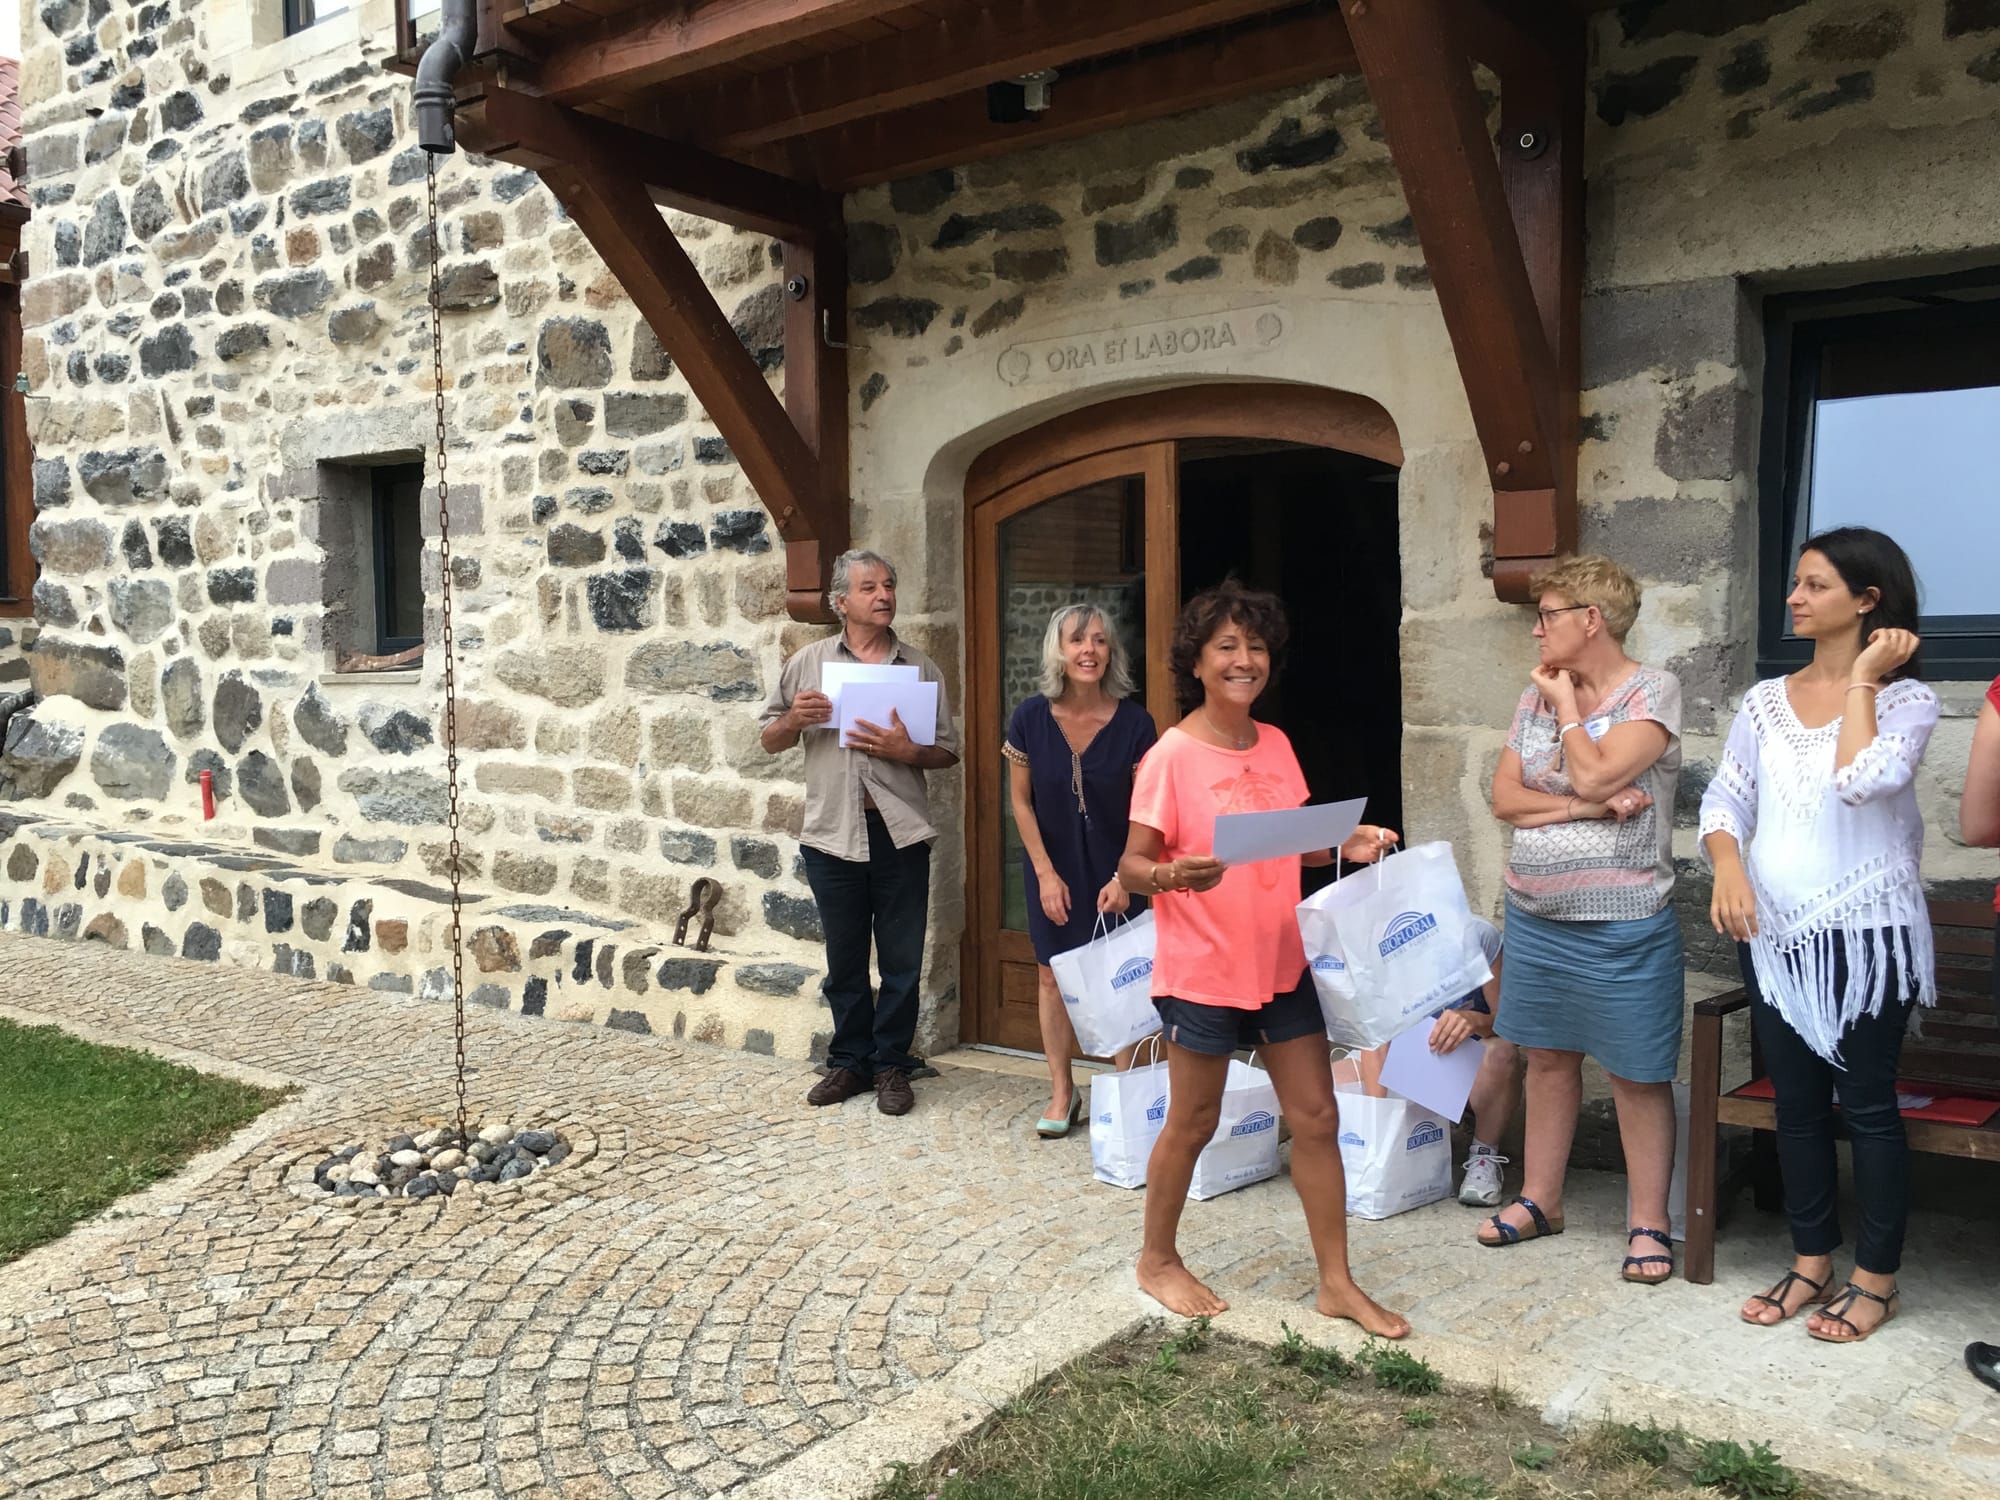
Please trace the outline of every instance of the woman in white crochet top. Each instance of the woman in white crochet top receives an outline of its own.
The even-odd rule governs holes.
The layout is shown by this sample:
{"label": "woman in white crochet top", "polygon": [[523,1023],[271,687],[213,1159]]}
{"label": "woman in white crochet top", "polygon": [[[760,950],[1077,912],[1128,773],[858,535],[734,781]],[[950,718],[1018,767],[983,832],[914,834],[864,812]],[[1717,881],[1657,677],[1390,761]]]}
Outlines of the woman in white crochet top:
{"label": "woman in white crochet top", "polygon": [[[1935,1004],[1933,948],[1919,872],[1924,830],[1912,782],[1940,713],[1936,695],[1918,679],[1917,586],[1907,557],[1892,539],[1866,528],[1842,528],[1811,538],[1802,547],[1788,604],[1794,634],[1814,642],[1813,660],[1797,673],[1757,683],[1746,696],[1700,810],[1701,846],[1714,871],[1712,924],[1748,946],[1754,1027],[1775,1092],[1779,1160],[1796,1259],[1776,1285],[1745,1302],[1744,1320],[1771,1327],[1816,1304],[1807,1331],[1826,1342],[1858,1342],[1894,1315],[1907,1209],[1907,1149],[1896,1089],[1897,1065],[1913,1006]],[[1839,1294],[1832,1293],[1832,1252],[1839,1246],[1833,1113],[1836,1092],[1851,1141],[1859,1219],[1853,1274]]]}

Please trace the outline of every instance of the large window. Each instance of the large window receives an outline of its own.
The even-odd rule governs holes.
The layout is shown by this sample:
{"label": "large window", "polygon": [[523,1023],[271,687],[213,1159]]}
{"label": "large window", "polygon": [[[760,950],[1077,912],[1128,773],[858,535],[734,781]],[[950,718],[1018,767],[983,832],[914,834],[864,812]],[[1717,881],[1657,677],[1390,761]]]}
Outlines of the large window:
{"label": "large window", "polygon": [[1926,674],[1941,678],[1977,678],[2000,671],[2000,274],[1984,273],[1774,298],[1767,302],[1767,396],[1761,485],[1764,497],[1760,671],[1786,671],[1810,657],[1809,644],[1791,636],[1784,602],[1799,544],[1812,533],[1843,525],[1871,526],[1893,536],[1910,555],[1921,587]]}

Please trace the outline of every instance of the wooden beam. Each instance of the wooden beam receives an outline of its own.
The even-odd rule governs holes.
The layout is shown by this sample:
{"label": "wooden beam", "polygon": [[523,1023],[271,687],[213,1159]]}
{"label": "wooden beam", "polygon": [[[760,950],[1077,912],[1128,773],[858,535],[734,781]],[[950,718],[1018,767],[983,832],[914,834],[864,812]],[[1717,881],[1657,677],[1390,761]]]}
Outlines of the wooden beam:
{"label": "wooden beam", "polygon": [[[1564,401],[1556,349],[1545,322],[1468,60],[1468,48],[1444,0],[1348,0],[1344,6],[1358,59],[1378,110],[1450,335],[1495,493],[1496,588],[1507,598],[1524,588],[1519,561],[1550,555],[1562,540],[1560,489],[1562,432],[1576,423],[1574,385]],[[1573,473],[1568,483],[1573,515]]]}
{"label": "wooden beam", "polygon": [[947,99],[806,136],[794,145],[825,187],[843,190],[1076,138],[1279,88],[1353,71],[1356,57],[1339,13],[1327,11],[1224,34],[1219,38],[1132,62],[1105,66],[1055,83],[1051,109],[1029,122],[999,126],[988,121],[982,93]]}
{"label": "wooden beam", "polygon": [[642,6],[609,18],[546,52],[534,80],[545,96],[561,101],[595,98],[655,85],[780,47],[806,42],[824,33],[908,8],[908,0],[675,0],[671,4]]}
{"label": "wooden beam", "polygon": [[845,348],[833,348],[825,335],[829,326],[839,338],[845,331],[847,278],[844,227],[836,214],[810,243],[786,243],[784,261],[787,295],[784,328],[786,409],[794,426],[815,458],[819,511],[812,538],[787,541],[787,610],[794,620],[829,623],[834,619],[826,601],[832,562],[849,544],[849,475],[848,370]]}
{"label": "wooden beam", "polygon": [[584,165],[561,163],[541,168],[541,176],[647,321],[728,443],[744,473],[775,520],[780,537],[788,543],[844,532],[844,515],[828,513],[816,457],[730,325],[701,276],[642,187],[631,175],[612,165],[595,162]]}
{"label": "wooden beam", "polygon": [[475,100],[460,102],[458,131],[462,142],[479,153],[541,171],[558,166],[593,166],[643,183],[653,202],[786,240],[810,239],[828,220],[830,196],[790,179],[570,109],[512,89],[489,85]]}
{"label": "wooden beam", "polygon": [[1224,25],[1272,9],[1274,0],[1072,0],[995,0],[946,13],[918,28],[858,46],[827,53],[667,99],[653,124],[662,134],[699,141],[727,154],[982,88],[988,84],[1086,57],[1105,55]]}

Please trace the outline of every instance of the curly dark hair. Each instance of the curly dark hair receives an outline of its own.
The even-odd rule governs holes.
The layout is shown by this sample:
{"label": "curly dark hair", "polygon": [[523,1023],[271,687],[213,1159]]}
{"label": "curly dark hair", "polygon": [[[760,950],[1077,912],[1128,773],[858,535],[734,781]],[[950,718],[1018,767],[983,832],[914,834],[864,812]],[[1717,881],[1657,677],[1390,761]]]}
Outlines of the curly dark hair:
{"label": "curly dark hair", "polygon": [[1262,639],[1271,654],[1273,682],[1276,678],[1290,631],[1282,602],[1272,593],[1245,589],[1232,575],[1219,585],[1196,594],[1181,611],[1171,643],[1170,659],[1179,710],[1183,715],[1193,712],[1204,701],[1204,689],[1193,673],[1204,646],[1228,623]]}

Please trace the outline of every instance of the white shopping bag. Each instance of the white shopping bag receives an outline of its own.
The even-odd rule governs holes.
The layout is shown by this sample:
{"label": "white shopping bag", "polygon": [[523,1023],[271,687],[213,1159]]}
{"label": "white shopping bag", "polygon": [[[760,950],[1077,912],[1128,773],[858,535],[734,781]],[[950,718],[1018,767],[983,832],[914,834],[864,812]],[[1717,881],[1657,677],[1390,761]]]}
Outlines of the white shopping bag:
{"label": "white shopping bag", "polygon": [[1188,1193],[1188,1198],[1201,1201],[1276,1175],[1279,1169],[1278,1099],[1267,1072],[1231,1058],[1217,1129],[1198,1157]]}
{"label": "white shopping bag", "polygon": [[1364,1093],[1351,1068],[1336,1071],[1335,1093],[1339,1112],[1339,1144],[1346,1180],[1347,1213],[1356,1218],[1381,1219],[1443,1199],[1451,1194],[1452,1158],[1448,1126],[1433,1113],[1400,1097],[1375,1097]]}
{"label": "white shopping bag", "polygon": [[1053,955],[1050,965],[1063,999],[1066,1011],[1085,1054],[1107,1057],[1159,1030],[1162,1024],[1150,998],[1154,952],[1154,916],[1149,909],[1136,918],[1106,929],[1102,916],[1097,935],[1084,947]]}
{"label": "white shopping bag", "polygon": [[1094,1178],[1124,1188],[1139,1188],[1145,1185],[1150,1154],[1166,1119],[1168,1103],[1168,1067],[1163,1061],[1122,1071],[1107,1071],[1094,1074],[1090,1088],[1090,1142]]}
{"label": "white shopping bag", "polygon": [[1298,906],[1298,921],[1330,1038],[1339,1045],[1367,1049],[1383,1045],[1427,1015],[1462,998],[1492,978],[1449,846],[1440,840],[1380,860],[1374,871],[1356,872],[1319,891]]}

